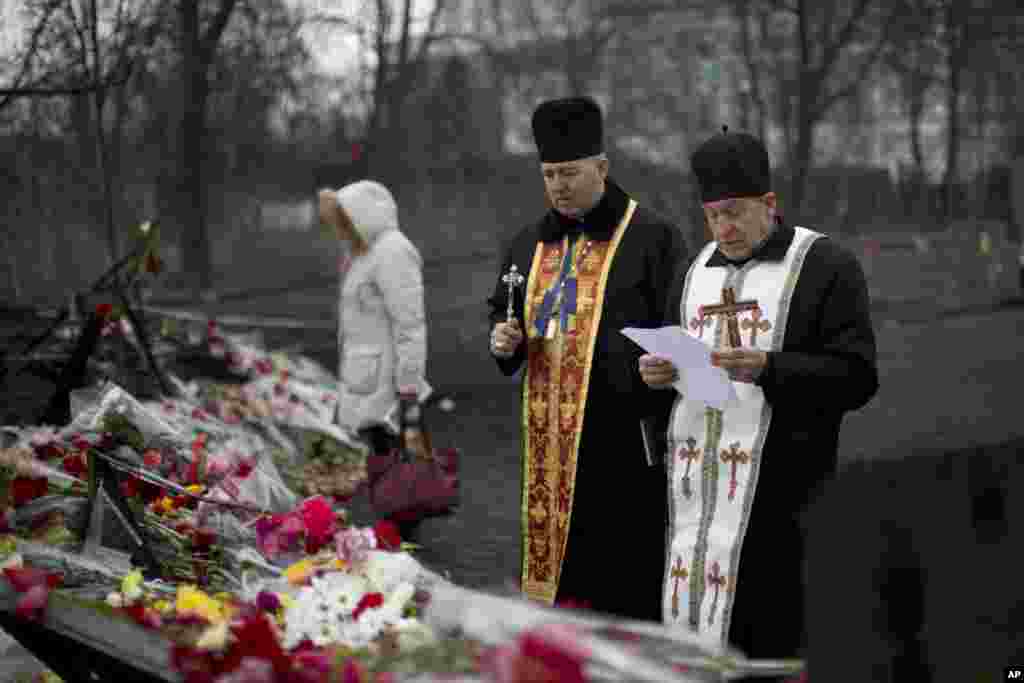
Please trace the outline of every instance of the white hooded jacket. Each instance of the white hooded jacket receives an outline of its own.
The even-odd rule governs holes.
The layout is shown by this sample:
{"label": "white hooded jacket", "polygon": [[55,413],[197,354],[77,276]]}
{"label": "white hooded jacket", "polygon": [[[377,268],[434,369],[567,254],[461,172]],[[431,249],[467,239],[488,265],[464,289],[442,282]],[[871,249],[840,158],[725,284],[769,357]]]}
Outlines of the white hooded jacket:
{"label": "white hooded jacket", "polygon": [[416,386],[421,402],[430,395],[431,389],[425,378],[427,343],[421,254],[399,229],[397,205],[390,192],[380,183],[362,180],[336,191],[336,200],[368,246],[367,252],[353,258],[341,276],[339,303],[339,398],[337,418],[340,426],[353,431],[373,425],[388,425],[397,432],[397,390],[404,386]]}

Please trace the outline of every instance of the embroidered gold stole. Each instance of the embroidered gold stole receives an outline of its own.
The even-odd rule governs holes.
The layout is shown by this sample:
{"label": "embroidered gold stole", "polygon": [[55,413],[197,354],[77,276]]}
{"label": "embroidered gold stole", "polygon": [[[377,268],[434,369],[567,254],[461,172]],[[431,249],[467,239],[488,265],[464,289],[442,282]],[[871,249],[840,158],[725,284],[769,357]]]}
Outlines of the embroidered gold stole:
{"label": "embroidered gold stole", "polygon": [[578,451],[582,430],[591,366],[609,272],[617,249],[635,211],[636,202],[631,200],[610,241],[591,243],[577,269],[577,293],[576,314],[570,318],[569,330],[562,330],[551,340],[538,335],[534,329],[535,317],[546,293],[560,275],[562,256],[568,248],[568,243],[537,243],[526,290],[525,311],[528,349],[523,391],[524,446],[522,508],[523,559],[521,579],[523,592],[530,598],[549,604],[555,602],[571,517]]}

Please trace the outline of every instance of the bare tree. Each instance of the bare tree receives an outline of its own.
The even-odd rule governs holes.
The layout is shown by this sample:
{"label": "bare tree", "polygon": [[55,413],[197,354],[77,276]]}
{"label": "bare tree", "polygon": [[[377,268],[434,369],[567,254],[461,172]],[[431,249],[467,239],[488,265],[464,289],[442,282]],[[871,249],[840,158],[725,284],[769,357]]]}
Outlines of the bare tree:
{"label": "bare tree", "polygon": [[367,118],[365,135],[368,163],[374,175],[383,176],[398,168],[407,113],[404,105],[415,85],[430,48],[441,36],[441,21],[449,0],[435,0],[426,18],[425,25],[420,31],[414,31],[414,24],[418,23],[413,0],[364,0],[359,6],[344,3],[314,15],[308,20],[312,25],[356,37],[362,50],[372,53],[374,62],[366,99]]}
{"label": "bare tree", "polygon": [[215,58],[220,41],[239,0],[217,0],[206,10],[208,5],[197,0],[177,0],[176,6],[178,47],[180,58],[181,113],[177,128],[178,153],[173,181],[173,201],[164,205],[170,215],[161,215],[162,219],[174,224],[183,243],[183,259],[186,271],[198,275],[198,289],[202,292],[212,292],[213,279],[208,221],[206,213],[207,201],[204,180],[204,161],[207,126],[207,105],[210,92],[210,70]]}
{"label": "bare tree", "polygon": [[151,2],[135,2],[130,9],[124,0],[104,3],[102,10],[98,0],[29,0],[28,9],[34,19],[29,30],[29,38],[20,58],[20,67],[10,87],[1,90],[0,110],[21,97],[87,97],[89,106],[86,110],[90,131],[80,137],[83,145],[92,145],[103,195],[103,215],[110,261],[116,261],[120,255],[115,214],[113,161],[107,134],[104,115],[110,91],[124,87],[141,55],[151,43]]}

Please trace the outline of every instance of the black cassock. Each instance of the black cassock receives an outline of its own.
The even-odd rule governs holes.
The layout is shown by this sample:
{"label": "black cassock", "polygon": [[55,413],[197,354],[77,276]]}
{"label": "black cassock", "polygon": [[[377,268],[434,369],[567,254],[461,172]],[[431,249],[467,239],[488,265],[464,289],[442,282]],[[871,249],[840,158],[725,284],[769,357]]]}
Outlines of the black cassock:
{"label": "black cassock", "polygon": [[[808,251],[793,294],[781,351],[768,353],[768,364],[757,382],[772,407],[772,420],[763,448],[756,493],[742,549],[729,640],[751,658],[795,657],[803,648],[803,550],[802,513],[816,491],[837,471],[839,429],[844,413],[864,406],[878,390],[875,337],[871,321],[868,291],[863,271],[856,257],[828,238],[817,239]],[[765,261],[782,260],[795,235],[792,226],[779,225],[752,258]],[[674,279],[665,324],[679,325],[681,300],[687,266]],[[731,264],[717,251],[704,267],[727,267]],[[664,405],[669,399],[662,397],[658,416],[668,427]]]}
{"label": "black cassock", "polygon": [[[645,417],[651,392],[640,378],[637,361],[643,351],[619,331],[625,327],[658,327],[665,316],[665,305],[674,274],[687,255],[681,230],[639,205],[610,266],[592,364],[579,449],[570,529],[556,600],[586,602],[595,610],[638,619],[659,620],[667,514],[667,483],[663,466],[647,464],[641,433],[641,419]],[[509,288],[500,279],[514,263],[526,279],[513,298],[520,329],[525,330],[523,297],[538,241],[553,242],[583,230],[588,240],[609,240],[628,207],[629,196],[610,179],[601,202],[578,223],[551,210],[538,222],[520,231],[508,245],[490,304],[490,325],[505,321]],[[511,359],[495,358],[504,375],[513,375],[524,365],[525,342]]]}

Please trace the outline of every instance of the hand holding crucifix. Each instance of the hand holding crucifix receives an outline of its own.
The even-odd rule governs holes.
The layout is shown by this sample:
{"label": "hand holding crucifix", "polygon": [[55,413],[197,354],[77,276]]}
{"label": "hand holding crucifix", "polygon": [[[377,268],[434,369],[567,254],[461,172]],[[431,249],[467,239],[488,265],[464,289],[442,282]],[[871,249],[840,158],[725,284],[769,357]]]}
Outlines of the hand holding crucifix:
{"label": "hand holding crucifix", "polygon": [[517,288],[523,284],[524,276],[518,272],[518,265],[512,264],[508,272],[501,277],[502,281],[508,288],[507,318],[506,322],[512,323],[514,316],[514,293]]}

